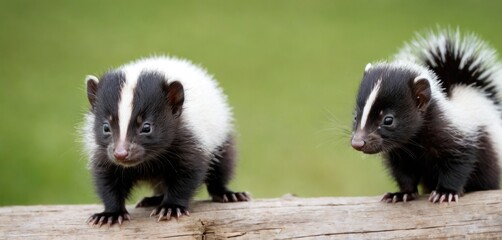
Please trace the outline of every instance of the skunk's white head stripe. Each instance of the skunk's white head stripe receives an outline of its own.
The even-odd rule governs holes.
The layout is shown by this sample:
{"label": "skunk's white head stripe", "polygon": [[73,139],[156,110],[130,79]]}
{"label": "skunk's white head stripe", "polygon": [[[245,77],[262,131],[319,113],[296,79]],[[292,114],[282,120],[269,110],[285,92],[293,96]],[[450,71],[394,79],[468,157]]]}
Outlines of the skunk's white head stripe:
{"label": "skunk's white head stripe", "polygon": [[360,124],[360,128],[363,129],[364,129],[365,126],[367,121],[368,116],[374,103],[380,88],[382,79],[380,78],[375,85],[372,90],[364,106]]}
{"label": "skunk's white head stripe", "polygon": [[135,88],[137,84],[137,77],[133,77],[129,78],[126,75],[126,80],[123,85],[121,89],[121,94],[118,106],[119,133],[119,141],[125,141],[126,139],[128,126],[131,118],[134,92]]}

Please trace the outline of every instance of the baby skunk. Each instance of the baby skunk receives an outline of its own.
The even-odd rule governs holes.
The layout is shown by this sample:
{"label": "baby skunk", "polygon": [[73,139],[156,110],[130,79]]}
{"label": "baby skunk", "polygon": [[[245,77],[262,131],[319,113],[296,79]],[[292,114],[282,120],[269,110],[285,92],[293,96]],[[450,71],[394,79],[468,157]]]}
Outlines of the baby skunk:
{"label": "baby skunk", "polygon": [[232,113],[225,96],[215,80],[204,70],[185,60],[167,57],[153,57],[136,61],[107,72],[99,79],[93,76],[88,76],[86,81],[88,98],[91,108],[85,119],[84,136],[87,151],[90,157],[90,167],[97,191],[105,207],[104,212],[93,214],[88,221],[94,225],[121,223],[130,218],[124,204],[132,188],[140,181],[145,181],[150,184],[154,190],[155,196],[144,198],[136,207],[155,207],[151,215],[159,215],[158,221],[165,219],[170,220],[171,216],[179,217],[183,214],[189,215],[188,205],[198,186],[205,181],[209,193],[214,201],[228,202],[247,201],[250,197],[244,192],[232,192],[226,186],[232,175],[236,156],[233,136]]}
{"label": "baby skunk", "polygon": [[501,109],[502,89],[502,68],[493,49],[473,35],[461,36],[458,30],[438,30],[438,32],[431,32],[425,37],[420,36],[410,44],[405,45],[392,62],[383,62],[367,65],[358,94],[351,143],[353,148],[368,154],[383,153],[385,165],[399,186],[399,192],[387,193],[382,200],[388,202],[408,201],[417,197],[418,191],[417,187],[420,183],[426,192],[431,192],[429,200],[434,203],[458,201],[458,196],[465,192],[493,189],[499,189],[500,175],[499,162],[502,158],[502,113]]}

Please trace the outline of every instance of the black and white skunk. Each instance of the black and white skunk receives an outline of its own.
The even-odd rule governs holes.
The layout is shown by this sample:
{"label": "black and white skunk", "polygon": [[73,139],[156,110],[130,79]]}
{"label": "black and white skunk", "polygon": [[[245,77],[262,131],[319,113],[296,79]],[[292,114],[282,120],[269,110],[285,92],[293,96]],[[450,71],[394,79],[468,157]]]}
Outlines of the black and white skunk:
{"label": "black and white skunk", "polygon": [[233,136],[232,113],[225,96],[215,80],[203,69],[185,60],[167,57],[153,57],[136,61],[107,72],[100,78],[88,76],[86,81],[88,99],[92,108],[85,118],[84,135],[85,146],[90,158],[90,167],[97,191],[105,207],[104,212],[93,214],[88,221],[94,225],[121,223],[130,218],[124,204],[132,188],[140,181],[150,182],[156,196],[144,198],[136,207],[155,207],[151,215],[159,215],[158,221],[189,214],[187,205],[197,189],[204,181],[213,201],[232,202],[249,200],[249,196],[243,192],[232,192],[226,186],[232,176],[236,156]]}
{"label": "black and white skunk", "polygon": [[368,154],[383,153],[386,165],[399,187],[399,192],[387,193],[382,200],[388,202],[407,201],[416,198],[418,193],[417,185],[421,184],[426,192],[431,192],[429,200],[434,203],[457,201],[461,193],[479,190],[499,189],[500,179],[500,169],[499,162],[502,158],[502,65],[498,62],[496,52],[474,35],[461,35],[458,30],[440,30],[428,33],[425,37],[420,36],[401,50],[391,62],[367,64],[358,94],[351,143],[353,148]]}

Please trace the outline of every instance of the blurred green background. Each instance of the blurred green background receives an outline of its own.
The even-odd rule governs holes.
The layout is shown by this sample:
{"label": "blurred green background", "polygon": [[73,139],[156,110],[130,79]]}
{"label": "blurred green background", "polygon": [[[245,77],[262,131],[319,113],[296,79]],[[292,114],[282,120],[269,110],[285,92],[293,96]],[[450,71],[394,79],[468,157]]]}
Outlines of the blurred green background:
{"label": "blurred green background", "polygon": [[[190,59],[205,66],[219,80],[235,110],[240,153],[240,162],[232,185],[234,189],[250,191],[255,198],[276,197],[291,193],[304,197],[329,196],[378,195],[396,188],[384,169],[378,156],[365,156],[351,149],[348,140],[356,91],[366,62],[388,58],[417,32],[438,25],[459,27],[476,33],[502,51],[501,11],[502,1],[264,1],[45,1],[1,0],[0,8],[0,205],[90,203],[99,201],[94,193],[80,141],[76,131],[88,106],[83,79],[88,74],[99,75],[108,69],[137,58],[154,54],[170,54]],[[143,188],[130,201],[135,201],[148,190]],[[201,188],[198,198],[206,198],[205,190]]]}

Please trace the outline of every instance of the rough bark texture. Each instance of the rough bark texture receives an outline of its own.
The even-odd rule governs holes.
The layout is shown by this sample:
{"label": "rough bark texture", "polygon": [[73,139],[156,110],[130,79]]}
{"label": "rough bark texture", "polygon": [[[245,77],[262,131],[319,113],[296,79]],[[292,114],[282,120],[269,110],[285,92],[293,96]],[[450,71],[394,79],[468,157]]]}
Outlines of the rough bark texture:
{"label": "rough bark texture", "polygon": [[175,220],[159,222],[149,216],[151,209],[134,209],[128,206],[132,219],[121,226],[105,227],[100,228],[87,225],[85,221],[91,214],[103,210],[101,205],[16,206],[0,207],[0,238],[5,239],[25,238],[46,239],[69,238],[90,238],[113,239],[136,238],[210,239],[222,239],[226,238],[245,239],[286,239],[293,238],[316,239],[336,239],[340,238],[363,239],[377,239],[452,238],[502,238],[502,190],[471,193],[461,197],[458,204],[432,204],[427,201],[427,196],[422,196],[417,200],[406,203],[387,204],[380,202],[380,197],[345,197],[299,198],[288,196],[278,199],[261,199],[250,202],[221,204],[204,201],[196,201],[191,204],[191,213],[189,217],[183,216],[178,222]]}

